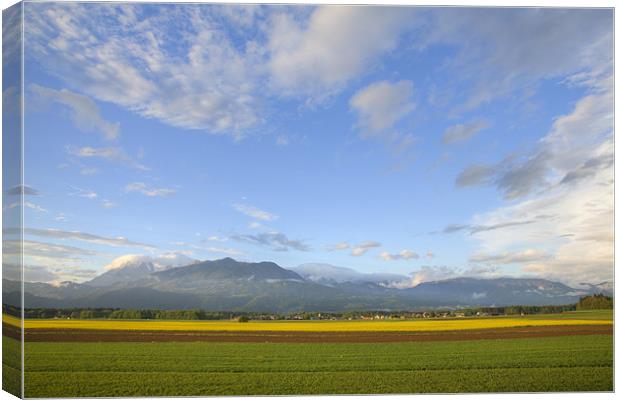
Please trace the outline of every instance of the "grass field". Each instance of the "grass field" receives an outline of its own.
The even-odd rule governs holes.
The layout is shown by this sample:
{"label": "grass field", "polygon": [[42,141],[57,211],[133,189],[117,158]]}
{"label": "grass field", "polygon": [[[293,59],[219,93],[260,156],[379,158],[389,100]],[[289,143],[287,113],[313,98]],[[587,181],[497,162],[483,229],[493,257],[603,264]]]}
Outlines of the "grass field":
{"label": "grass field", "polygon": [[[533,326],[550,326],[567,325],[566,319],[570,319],[570,325],[587,325],[610,324],[612,320],[603,313],[581,313],[581,318],[570,316],[566,318],[555,316],[511,317],[416,320],[367,321],[252,321],[245,323],[227,320],[221,321],[182,321],[160,320],[87,320],[31,319],[24,322],[26,329],[85,329],[108,330],[155,330],[172,331],[176,330],[193,331],[301,331],[309,332],[362,331],[435,331],[502,328]],[[3,322],[19,327],[19,319],[3,314]]]}
{"label": "grass field", "polygon": [[427,392],[611,391],[612,387],[612,335],[534,339],[488,340],[460,342],[365,344],[304,344],[194,343],[26,343],[26,397],[204,395],[351,393],[422,393]]}
{"label": "grass field", "polygon": [[[26,374],[25,396],[33,397],[167,396],[335,394],[506,392],[585,391],[613,391],[613,354],[612,313],[607,311],[592,311],[537,316],[445,319],[402,321],[302,321],[292,322],[168,321],[71,320],[26,320],[25,366]],[[19,341],[5,336],[3,340],[5,371],[19,365]],[[20,322],[16,319],[3,315],[6,332]]]}
{"label": "grass field", "polygon": [[613,321],[613,310],[608,309],[606,310],[591,310],[577,311],[565,312],[556,314],[552,314],[530,315],[523,317],[532,320],[544,319],[545,320],[555,319],[570,320],[590,320]]}
{"label": "grass field", "polygon": [[17,340],[7,338],[3,336],[2,351],[3,349],[2,364],[2,389],[16,396],[20,397],[21,389],[21,342]]}

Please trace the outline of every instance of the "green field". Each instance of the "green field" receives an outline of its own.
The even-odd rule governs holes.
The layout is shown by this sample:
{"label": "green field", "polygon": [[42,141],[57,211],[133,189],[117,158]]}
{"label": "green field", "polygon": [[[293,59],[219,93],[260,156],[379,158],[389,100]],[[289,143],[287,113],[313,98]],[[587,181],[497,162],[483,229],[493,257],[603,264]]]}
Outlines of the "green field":
{"label": "green field", "polygon": [[613,309],[608,309],[606,310],[594,310],[574,311],[566,312],[555,314],[537,314],[529,315],[522,317],[531,320],[550,320],[554,319],[571,320],[602,320],[613,321]]}
{"label": "green field", "polygon": [[3,352],[2,369],[2,389],[19,397],[21,390],[21,341],[11,339],[3,336],[3,341],[2,348]]}
{"label": "green field", "polygon": [[[346,343],[276,343],[70,343],[26,342],[26,397],[125,396],[283,394],[501,392],[584,391],[613,391],[613,338],[610,334],[529,339],[511,339],[450,342],[360,344]],[[6,347],[8,338],[3,338]]]}

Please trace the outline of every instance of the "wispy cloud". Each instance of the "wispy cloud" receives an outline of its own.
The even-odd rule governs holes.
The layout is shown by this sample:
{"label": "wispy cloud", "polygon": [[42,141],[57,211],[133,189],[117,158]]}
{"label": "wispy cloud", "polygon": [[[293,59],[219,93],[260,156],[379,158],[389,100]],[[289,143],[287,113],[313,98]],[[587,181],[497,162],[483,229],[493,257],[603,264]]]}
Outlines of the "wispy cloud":
{"label": "wispy cloud", "polygon": [[359,116],[358,123],[361,129],[363,137],[370,137],[384,134],[393,127],[395,123],[415,109],[415,103],[411,100],[413,92],[413,82],[404,80],[397,82],[382,81],[374,83],[358,91],[350,100],[350,107],[357,112]]}
{"label": "wispy cloud", "polygon": [[166,188],[153,188],[142,182],[135,182],[129,184],[125,186],[125,192],[137,192],[149,197],[164,197],[172,195],[176,193],[176,189]]}
{"label": "wispy cloud", "polygon": [[194,243],[182,242],[175,242],[171,243],[172,245],[187,248],[192,250],[189,251],[206,252],[218,254],[225,254],[231,256],[240,256],[245,254],[243,251],[230,247],[213,246],[213,242],[217,242],[221,243],[228,242],[228,237],[211,236],[205,239],[204,239],[198,244]]}
{"label": "wispy cloud", "polygon": [[[142,171],[148,171],[149,168],[132,158],[120,147],[89,147],[91,146],[81,147],[67,146],[66,149],[67,153],[73,156],[81,158],[96,158],[105,160],[111,162],[117,162]],[[82,168],[81,172],[84,174],[84,171],[93,171],[93,168]]]}
{"label": "wispy cloud", "polygon": [[[23,280],[27,282],[49,282],[57,279],[57,275],[50,271],[46,267],[31,265],[24,265],[23,270],[24,275]],[[18,281],[22,281],[22,266],[18,264],[8,263],[3,263],[3,279]]]}
{"label": "wispy cloud", "polygon": [[442,142],[445,144],[452,144],[469,140],[481,131],[489,126],[488,122],[484,120],[479,119],[465,124],[460,124],[449,127],[444,133],[442,137]]}
{"label": "wispy cloud", "polygon": [[460,172],[456,179],[455,184],[458,187],[467,187],[480,185],[485,184],[489,184],[492,180],[493,177],[496,172],[496,167],[489,165],[470,165]]}
{"label": "wispy cloud", "polygon": [[36,189],[30,186],[26,185],[16,185],[5,190],[5,194],[7,195],[14,196],[20,195],[23,193],[26,197],[26,195],[33,196],[39,196],[40,192]]}
{"label": "wispy cloud", "polygon": [[533,83],[543,79],[555,78],[582,72],[589,78],[594,74],[604,74],[611,71],[613,50],[612,13],[593,9],[586,10],[568,9],[561,10],[543,9],[462,8],[442,8],[426,16],[432,21],[420,34],[415,42],[421,48],[436,44],[452,43],[458,50],[450,65],[455,72],[454,76],[461,80],[473,81],[473,87],[463,105],[457,108],[463,111],[474,109],[485,103],[497,98],[515,94],[515,90],[530,90]]}
{"label": "wispy cloud", "polygon": [[71,117],[73,122],[78,129],[88,132],[92,131],[101,133],[106,139],[111,140],[117,138],[119,134],[119,124],[106,121],[101,115],[99,108],[91,98],[65,89],[57,90],[44,87],[34,84],[29,85],[30,92],[42,100],[55,102],[63,105],[67,107],[71,110]]}
{"label": "wispy cloud", "polygon": [[14,202],[9,204],[5,206],[4,207],[5,210],[12,209],[19,207],[23,205],[24,208],[28,208],[41,213],[47,213],[47,210],[39,205],[36,204],[31,202],[25,201],[23,203],[19,202]]}
{"label": "wispy cloud", "polygon": [[464,231],[471,235],[482,232],[498,230],[512,227],[532,224],[543,219],[549,218],[551,216],[542,215],[538,215],[535,219],[523,221],[507,221],[495,224],[487,225],[463,224],[451,224],[447,226],[439,232],[430,232],[433,233],[442,233],[447,234]]}
{"label": "wispy cloud", "polygon": [[543,261],[549,259],[550,257],[548,253],[535,249],[525,249],[525,250],[513,252],[503,252],[499,254],[489,254],[481,253],[473,254],[469,259],[470,262],[477,263],[504,264],[527,263]]}
{"label": "wispy cloud", "polygon": [[350,246],[348,242],[344,241],[345,242],[341,242],[331,245],[327,246],[327,249],[330,251],[345,250],[350,248]]}
{"label": "wispy cloud", "polygon": [[[542,247],[549,257],[525,261],[521,271],[577,285],[583,282],[600,282],[613,279],[613,192],[614,184],[611,160],[613,156],[613,92],[612,80],[606,78],[602,81],[596,80],[589,83],[591,91],[578,101],[571,112],[556,118],[548,134],[541,139],[531,155],[525,158],[525,165],[518,165],[508,177],[511,185],[508,193],[529,193],[528,196],[516,197],[512,203],[477,216],[473,221],[475,225],[490,226],[507,224],[513,221],[538,221],[535,223],[510,226],[510,235],[498,235],[494,232],[480,231],[472,235],[480,242],[481,252],[501,257],[515,248],[532,249]],[[506,187],[506,180],[495,179],[505,186],[496,185],[500,190]],[[541,215],[555,217],[540,219]]]}
{"label": "wispy cloud", "polygon": [[36,12],[28,12],[27,18],[32,21],[27,30],[33,57],[46,61],[47,70],[69,85],[79,87],[85,93],[99,100],[116,104],[147,118],[154,118],[176,127],[238,136],[261,120],[257,112],[261,107],[256,88],[263,74],[265,61],[262,53],[247,37],[243,46],[236,46],[239,36],[231,37],[221,27],[221,19],[210,12],[212,8],[198,8],[178,5],[146,11],[142,4],[88,5],[48,4],[37,8]]}
{"label": "wispy cloud", "polygon": [[[24,234],[29,235],[64,240],[75,240],[82,241],[94,244],[104,245],[118,247],[137,247],[147,249],[155,249],[155,246],[143,243],[131,241],[123,237],[107,237],[84,232],[74,231],[69,231],[47,228],[49,229],[31,228],[24,228]],[[4,228],[2,233],[9,234],[19,233],[19,231],[14,228]]]}
{"label": "wispy cloud", "polygon": [[402,80],[397,82],[381,81],[373,83],[359,90],[351,97],[349,104],[352,110],[356,111],[358,118],[357,126],[360,131],[360,137],[365,139],[370,138],[380,138],[396,156],[402,156],[409,147],[415,143],[415,137],[409,133],[401,133],[396,129],[395,125],[414,110],[416,106],[412,99],[413,91],[413,82],[406,80]]}
{"label": "wispy cloud", "polygon": [[386,261],[403,260],[419,259],[420,258],[419,254],[407,249],[405,249],[397,253],[382,252],[380,255],[381,258]]}
{"label": "wispy cloud", "polygon": [[77,260],[82,258],[85,256],[91,256],[99,254],[96,251],[69,246],[28,240],[23,240],[23,248],[22,246],[22,242],[18,240],[3,240],[3,254],[17,256],[22,255],[22,249],[25,257],[38,257],[68,260]]}
{"label": "wispy cloud", "polygon": [[68,194],[74,196],[83,197],[92,200],[94,200],[98,198],[98,194],[94,191],[92,190],[79,188],[71,185],[68,186],[74,191]]}
{"label": "wispy cloud", "polygon": [[273,221],[279,218],[279,216],[250,205],[236,203],[232,205],[234,209],[241,213],[256,219],[263,221]]}
{"label": "wispy cloud", "polygon": [[269,232],[267,233],[261,233],[253,235],[249,234],[237,235],[231,236],[232,239],[240,242],[244,242],[263,247],[269,248],[275,251],[287,251],[291,249],[302,251],[310,251],[310,247],[301,240],[289,239],[285,234],[277,232]]}
{"label": "wispy cloud", "polygon": [[215,247],[211,246],[212,247],[205,247],[204,249],[209,252],[219,254],[224,254],[232,256],[237,256],[244,255],[245,253],[239,250],[232,248]]}
{"label": "wispy cloud", "polygon": [[38,212],[42,212],[46,214],[47,210],[40,206],[36,204],[29,202],[24,202],[24,206],[27,208],[29,208],[34,210]]}
{"label": "wispy cloud", "polygon": [[351,254],[350,252],[351,255],[356,257],[361,256],[365,254],[370,250],[371,250],[375,248],[381,247],[381,243],[373,241],[366,241],[352,247]]}
{"label": "wispy cloud", "polygon": [[224,242],[228,241],[228,238],[215,235],[213,235],[208,237],[207,237],[206,241]]}
{"label": "wispy cloud", "polygon": [[351,250],[350,255],[357,257],[361,256],[365,254],[369,251],[375,248],[381,247],[381,243],[374,241],[365,241],[356,245],[353,245],[346,241],[344,241],[326,246],[327,251],[334,251]]}
{"label": "wispy cloud", "polygon": [[68,221],[68,217],[63,213],[58,213],[54,220],[58,222],[66,222]]}

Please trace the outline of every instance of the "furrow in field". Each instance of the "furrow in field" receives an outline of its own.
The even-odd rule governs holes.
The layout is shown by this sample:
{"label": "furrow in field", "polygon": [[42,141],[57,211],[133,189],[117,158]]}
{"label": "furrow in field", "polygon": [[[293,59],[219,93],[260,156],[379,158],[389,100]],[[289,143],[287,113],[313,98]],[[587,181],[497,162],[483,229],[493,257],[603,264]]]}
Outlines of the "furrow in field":
{"label": "furrow in field", "polygon": [[303,331],[179,331],[92,330],[70,329],[26,329],[25,340],[31,342],[137,342],[223,342],[326,343],[372,343],[450,341],[462,341],[490,339],[528,338],[579,335],[613,334],[613,325],[571,325],[535,326],[508,328],[431,331],[396,332],[390,331],[313,332]]}

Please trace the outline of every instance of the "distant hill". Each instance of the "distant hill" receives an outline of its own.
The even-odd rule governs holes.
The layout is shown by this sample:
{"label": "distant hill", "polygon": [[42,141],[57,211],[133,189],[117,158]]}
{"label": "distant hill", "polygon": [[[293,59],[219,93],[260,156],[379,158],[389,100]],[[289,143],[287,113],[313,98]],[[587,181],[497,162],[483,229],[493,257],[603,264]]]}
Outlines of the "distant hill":
{"label": "distant hill", "polygon": [[[601,285],[592,285],[586,290],[575,289],[560,283],[542,279],[512,278],[481,279],[477,278],[458,278],[423,283],[411,288],[407,277],[393,274],[363,274],[351,269],[323,264],[304,264],[290,271],[272,262],[240,262],[231,258],[193,263],[185,266],[176,266],[172,263],[163,264],[144,258],[135,258],[122,261],[91,281],[80,284],[70,282],[53,285],[42,283],[25,283],[25,306],[29,308],[40,307],[102,307],[180,309],[199,308],[216,311],[247,311],[270,312],[370,310],[398,310],[435,307],[494,306],[515,305],[555,305],[576,303],[580,297],[601,290]],[[21,299],[19,282],[4,280],[3,303],[18,305]]]}
{"label": "distant hill", "polygon": [[283,280],[303,281],[304,280],[301,276],[294,272],[283,268],[272,262],[264,262],[254,263],[238,262],[231,258],[226,258],[218,260],[201,262],[190,266],[163,271],[155,274],[156,279],[164,280],[189,281],[193,282],[231,279],[236,280],[240,279],[255,280],[270,280],[274,281]]}
{"label": "distant hill", "polygon": [[490,306],[513,305],[554,305],[575,303],[585,291],[572,288],[560,283],[542,279],[522,278],[506,278],[484,279],[463,277],[431,282],[424,282],[413,288],[405,289],[410,295],[413,301],[427,305],[486,305]]}
{"label": "distant hill", "polygon": [[89,286],[102,287],[107,287],[117,285],[127,286],[138,281],[142,281],[145,277],[154,272],[160,271],[191,264],[198,261],[182,255],[175,254],[168,256],[163,256],[155,258],[149,256],[139,255],[129,255],[120,257],[107,267],[107,271],[88,282]]}
{"label": "distant hill", "polygon": [[388,287],[405,287],[411,285],[412,278],[404,275],[385,273],[362,273],[350,268],[334,266],[329,264],[313,263],[307,263],[291,269],[306,279],[315,282],[330,285],[345,283],[373,283]]}
{"label": "distant hill", "polygon": [[613,296],[613,291],[614,287],[613,282],[607,281],[608,282],[603,282],[596,284],[592,284],[584,283],[580,284],[588,287],[588,291],[593,294],[602,294],[608,296]]}

